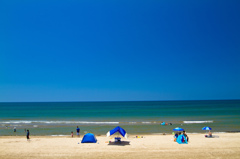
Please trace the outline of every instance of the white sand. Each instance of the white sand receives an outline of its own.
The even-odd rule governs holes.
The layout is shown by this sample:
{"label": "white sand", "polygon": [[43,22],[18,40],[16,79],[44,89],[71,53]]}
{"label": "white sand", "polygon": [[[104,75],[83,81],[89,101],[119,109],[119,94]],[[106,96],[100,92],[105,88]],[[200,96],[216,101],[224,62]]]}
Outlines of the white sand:
{"label": "white sand", "polygon": [[121,138],[126,141],[130,141],[130,145],[109,145],[108,140],[115,141],[104,136],[96,136],[99,141],[95,144],[81,144],[80,142],[81,138],[62,137],[30,136],[31,140],[30,142],[26,140],[25,136],[13,137],[14,136],[4,137],[0,137],[0,159],[34,159],[32,158],[41,159],[56,159],[100,158],[108,159],[133,158],[141,159],[150,158],[189,159],[187,158],[200,159],[228,159],[240,159],[240,133],[224,133],[220,134],[213,134],[219,136],[219,138],[205,138],[203,134],[189,134],[190,140],[189,144],[179,144],[173,141],[173,135],[144,135],[143,138],[136,138],[135,136],[131,136],[127,139]]}

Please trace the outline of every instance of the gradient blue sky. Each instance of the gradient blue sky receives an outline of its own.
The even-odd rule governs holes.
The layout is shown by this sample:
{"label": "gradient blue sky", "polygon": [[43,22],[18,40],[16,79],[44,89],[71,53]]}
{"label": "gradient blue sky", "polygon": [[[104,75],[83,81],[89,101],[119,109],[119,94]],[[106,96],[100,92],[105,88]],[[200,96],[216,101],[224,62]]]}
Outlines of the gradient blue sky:
{"label": "gradient blue sky", "polygon": [[83,0],[70,0],[66,1],[58,0],[0,0],[0,102],[33,101],[109,101],[162,100],[188,100],[221,99],[240,99],[240,0],[182,0],[152,0],[148,1],[130,0],[105,0],[101,1]]}

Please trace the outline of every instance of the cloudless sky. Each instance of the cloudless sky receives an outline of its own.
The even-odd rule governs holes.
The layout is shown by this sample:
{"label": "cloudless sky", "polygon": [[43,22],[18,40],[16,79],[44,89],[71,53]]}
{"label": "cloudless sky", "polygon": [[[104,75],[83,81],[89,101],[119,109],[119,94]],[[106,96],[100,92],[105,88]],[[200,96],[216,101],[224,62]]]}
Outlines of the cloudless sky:
{"label": "cloudless sky", "polygon": [[240,99],[240,0],[234,0],[152,0],[145,1],[137,0],[105,0],[101,1],[93,0],[0,0],[0,102],[35,101],[122,101],[151,100],[199,100],[210,99]]}

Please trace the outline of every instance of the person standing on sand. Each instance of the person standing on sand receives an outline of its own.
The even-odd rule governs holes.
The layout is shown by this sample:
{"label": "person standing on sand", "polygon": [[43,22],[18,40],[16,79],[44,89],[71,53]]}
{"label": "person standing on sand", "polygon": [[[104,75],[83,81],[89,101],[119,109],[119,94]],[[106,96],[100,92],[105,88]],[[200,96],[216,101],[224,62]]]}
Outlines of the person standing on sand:
{"label": "person standing on sand", "polygon": [[27,140],[31,139],[29,137],[30,133],[28,129],[27,131],[27,135],[26,133]]}
{"label": "person standing on sand", "polygon": [[73,131],[71,131],[71,136],[73,139]]}
{"label": "person standing on sand", "polygon": [[78,137],[80,137],[80,128],[77,126],[76,132]]}
{"label": "person standing on sand", "polygon": [[185,131],[183,131],[183,134],[187,140],[188,142],[189,140],[189,138]]}

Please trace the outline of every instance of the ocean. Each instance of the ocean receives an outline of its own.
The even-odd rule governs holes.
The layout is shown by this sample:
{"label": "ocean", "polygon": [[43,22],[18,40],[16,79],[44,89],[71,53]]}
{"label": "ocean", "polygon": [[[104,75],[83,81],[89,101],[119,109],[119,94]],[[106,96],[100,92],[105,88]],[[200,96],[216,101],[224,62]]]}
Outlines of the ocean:
{"label": "ocean", "polygon": [[[126,130],[128,134],[134,135],[143,134],[151,134],[172,133],[175,127],[181,127],[188,133],[205,133],[202,129],[203,127],[207,126],[211,127],[213,132],[217,133],[230,132],[240,132],[240,100],[202,100],[198,101],[160,101],[106,102],[28,102],[0,103],[0,136],[15,135],[25,135],[25,129],[29,129],[32,135],[61,136],[70,135],[72,130],[75,134],[76,126],[79,126],[82,134],[90,132],[99,135],[104,135],[110,130],[117,126],[121,126]],[[172,125],[161,125],[161,122],[172,123]],[[17,131],[13,132],[13,127],[16,127]]]}

